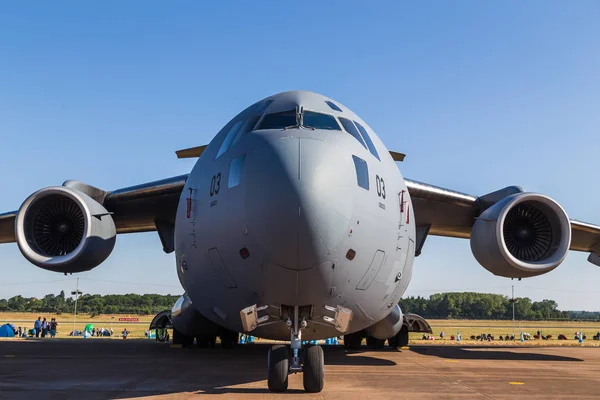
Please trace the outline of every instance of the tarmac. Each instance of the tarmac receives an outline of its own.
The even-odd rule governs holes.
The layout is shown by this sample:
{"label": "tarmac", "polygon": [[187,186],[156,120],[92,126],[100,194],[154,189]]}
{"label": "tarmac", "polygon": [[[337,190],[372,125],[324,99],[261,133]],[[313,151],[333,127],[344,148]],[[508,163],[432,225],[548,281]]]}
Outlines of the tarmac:
{"label": "tarmac", "polygon": [[342,346],[325,346],[325,388],[320,394],[307,394],[302,389],[302,374],[290,375],[289,390],[283,395],[270,393],[267,388],[266,373],[268,344],[256,343],[230,350],[220,349],[179,348],[149,340],[72,339],[0,341],[0,399],[137,399],[149,396],[160,399],[227,398],[370,399],[410,398],[415,399],[600,399],[600,348],[586,347],[490,347],[448,345],[421,345],[402,350],[394,350],[345,352]]}

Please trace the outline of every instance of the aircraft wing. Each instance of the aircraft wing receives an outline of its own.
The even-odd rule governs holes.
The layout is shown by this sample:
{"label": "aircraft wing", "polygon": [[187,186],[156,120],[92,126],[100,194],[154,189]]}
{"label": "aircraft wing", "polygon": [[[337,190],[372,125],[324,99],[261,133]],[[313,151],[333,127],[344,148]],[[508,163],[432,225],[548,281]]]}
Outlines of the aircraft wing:
{"label": "aircraft wing", "polygon": [[[63,186],[81,190],[104,206],[112,215],[118,233],[148,232],[158,230],[166,251],[172,251],[171,231],[174,226],[176,213],[180,196],[188,176],[187,174],[107,192],[76,181],[66,181]],[[17,211],[0,214],[0,243],[8,243],[15,242],[15,231],[14,227]]]}
{"label": "aircraft wing", "polygon": [[[425,238],[429,235],[463,238],[470,238],[471,229],[477,217],[486,209],[501,199],[513,194],[522,193],[523,189],[517,186],[511,186],[483,196],[474,196],[412,180],[406,179],[406,183],[412,200],[415,215],[417,231],[417,255],[420,254]],[[579,221],[571,220],[571,241],[570,250],[581,251],[590,253],[589,261],[597,265],[600,254],[600,226]]]}
{"label": "aircraft wing", "polygon": [[[96,191],[94,198],[102,204],[112,214],[118,233],[158,231],[166,252],[172,251],[172,231],[180,195],[188,176],[187,174],[106,192],[75,181],[66,181],[64,186],[82,189],[89,193],[91,189]],[[406,178],[406,183],[411,196],[416,221],[417,233],[416,255],[420,254],[427,235],[463,238],[469,238],[473,224],[478,216],[491,205],[509,195],[524,192],[520,187],[513,186],[479,197],[427,184]],[[590,252],[590,263],[600,256],[600,226],[578,221],[570,220],[572,236],[570,250]],[[14,225],[17,211],[0,214],[0,243],[8,243],[15,242],[15,234]]]}
{"label": "aircraft wing", "polygon": [[14,225],[16,217],[17,211],[14,211],[6,213],[0,214],[0,244],[4,243],[8,243],[15,242],[15,234]]}

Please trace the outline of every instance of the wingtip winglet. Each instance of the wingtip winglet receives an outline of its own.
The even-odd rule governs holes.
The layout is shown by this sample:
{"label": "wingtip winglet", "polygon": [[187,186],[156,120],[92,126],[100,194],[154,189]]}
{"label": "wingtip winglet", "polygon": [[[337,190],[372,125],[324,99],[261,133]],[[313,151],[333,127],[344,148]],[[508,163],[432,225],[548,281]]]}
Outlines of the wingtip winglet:
{"label": "wingtip winglet", "polygon": [[199,146],[180,150],[176,151],[176,154],[178,159],[192,158],[197,158],[201,156],[205,149],[206,149],[207,145],[201,145],[203,146]]}
{"label": "wingtip winglet", "polygon": [[390,155],[392,156],[393,160],[399,162],[403,162],[406,156],[406,154],[401,153],[393,151],[389,151]]}

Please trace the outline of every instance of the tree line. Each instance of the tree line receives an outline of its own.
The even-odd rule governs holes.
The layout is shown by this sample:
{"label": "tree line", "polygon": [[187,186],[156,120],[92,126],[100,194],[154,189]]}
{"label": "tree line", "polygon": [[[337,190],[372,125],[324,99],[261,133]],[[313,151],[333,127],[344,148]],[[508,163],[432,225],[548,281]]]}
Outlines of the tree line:
{"label": "tree line", "polygon": [[[462,319],[512,319],[512,303],[509,297],[497,294],[465,292],[461,293],[440,293],[425,297],[408,297],[400,300],[399,304],[404,313],[414,313],[426,318],[443,319],[447,318]],[[79,312],[95,315],[106,314],[130,314],[153,315],[164,310],[171,309],[180,295],[142,294],[108,295],[86,294],[78,298],[77,308]],[[515,319],[522,320],[574,319],[600,320],[600,312],[570,311],[561,311],[554,300],[533,301],[527,297],[515,298]],[[9,299],[0,299],[0,312],[34,312],[60,314],[65,313],[73,313],[76,300],[62,291],[57,295],[49,294],[40,299],[15,296]]]}
{"label": "tree line", "polygon": [[[85,294],[78,298],[77,305],[78,312],[95,315],[106,314],[132,314],[151,315],[172,308],[179,295],[141,294],[109,295]],[[60,314],[74,312],[75,302],[74,298],[65,296],[64,290],[57,295],[49,294],[40,299],[31,297],[15,296],[9,299],[0,299],[0,312],[34,312]]]}
{"label": "tree line", "polygon": [[[504,295],[472,292],[463,292],[459,293],[442,293],[434,294],[428,297],[410,297],[400,300],[399,304],[404,313],[415,313],[425,318],[438,319],[452,318],[457,319],[512,319],[513,311],[513,304],[510,298]],[[515,298],[514,307],[515,319],[522,320],[577,319],[596,320],[600,318],[600,312],[570,311],[559,311],[557,301],[546,299],[539,301],[534,301],[526,297]]]}

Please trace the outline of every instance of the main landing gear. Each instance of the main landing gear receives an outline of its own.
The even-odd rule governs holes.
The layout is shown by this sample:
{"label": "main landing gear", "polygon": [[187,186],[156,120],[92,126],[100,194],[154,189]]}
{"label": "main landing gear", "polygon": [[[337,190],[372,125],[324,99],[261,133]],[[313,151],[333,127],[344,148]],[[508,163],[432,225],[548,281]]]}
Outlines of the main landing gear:
{"label": "main landing gear", "polygon": [[[394,348],[400,348],[408,345],[409,339],[409,329],[408,325],[404,324],[399,332],[394,336],[387,339],[389,347]],[[347,350],[360,350],[361,348],[363,338],[366,334],[362,331],[361,331],[350,334],[344,335],[344,348]],[[380,350],[385,348],[385,340],[378,339],[368,335],[366,335],[366,339],[367,347],[372,350]]]}
{"label": "main landing gear", "polygon": [[399,332],[392,338],[388,338],[388,343],[390,347],[399,348],[407,346],[409,341],[409,327],[405,324],[404,324]]}
{"label": "main landing gear", "polygon": [[180,345],[184,347],[192,347],[195,340],[198,348],[212,348],[216,347],[216,341],[218,336],[220,338],[221,346],[222,348],[229,349],[236,347],[240,335],[236,332],[223,329],[215,335],[216,334],[206,334],[195,336],[189,336],[173,328],[173,345]]}

